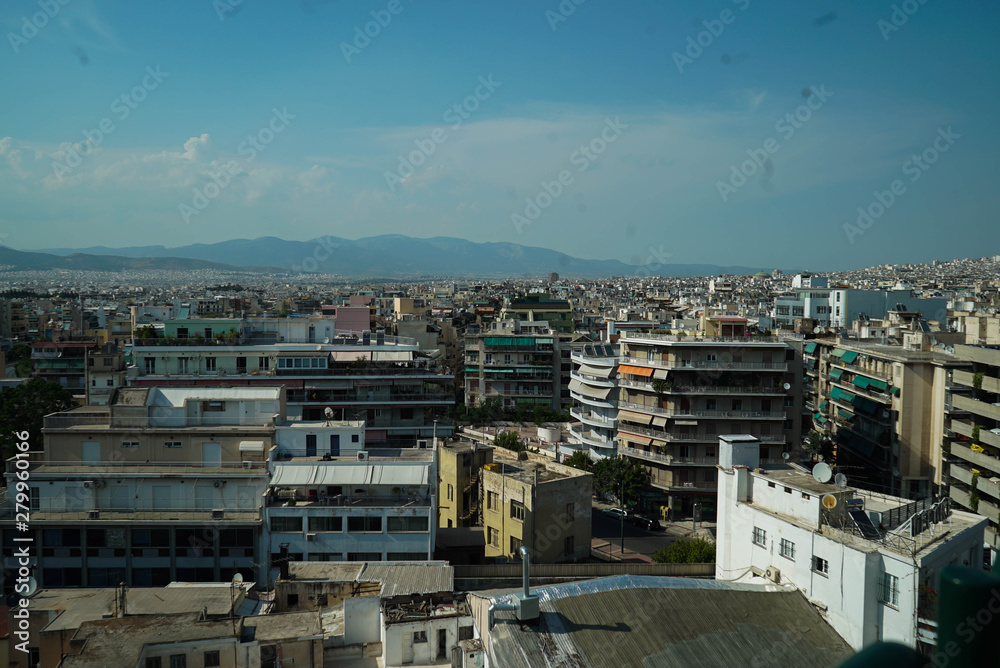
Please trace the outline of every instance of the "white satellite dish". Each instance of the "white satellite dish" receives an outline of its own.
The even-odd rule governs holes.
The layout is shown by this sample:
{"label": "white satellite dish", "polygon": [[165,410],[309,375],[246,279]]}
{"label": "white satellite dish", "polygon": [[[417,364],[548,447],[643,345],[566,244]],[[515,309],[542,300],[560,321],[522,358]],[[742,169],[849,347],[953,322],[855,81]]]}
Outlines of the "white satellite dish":
{"label": "white satellite dish", "polygon": [[326,407],[324,411],[325,416],[328,420],[333,418],[334,412],[332,408],[328,407]]}
{"label": "white satellite dish", "polygon": [[790,458],[790,453],[788,452],[783,452],[782,454],[782,458],[786,461],[788,461]]}
{"label": "white satellite dish", "polygon": [[812,472],[814,479],[821,483],[828,483],[833,475],[832,468],[827,464],[823,462],[814,465]]}
{"label": "white satellite dish", "polygon": [[783,384],[784,391],[785,389],[786,391],[791,389],[791,384],[786,382],[786,383]]}
{"label": "white satellite dish", "polygon": [[38,584],[36,578],[32,577],[29,577],[26,584],[27,588],[23,595],[29,597],[36,592],[38,588]]}
{"label": "white satellite dish", "polygon": [[242,574],[237,572],[233,576],[232,580],[233,584],[242,584],[243,582],[243,578]]}
{"label": "white satellite dish", "polygon": [[834,479],[836,485],[841,488],[846,488],[847,484],[847,477],[841,473],[837,473]]}
{"label": "white satellite dish", "polygon": [[323,343],[325,344],[329,344],[331,340],[329,339],[331,338],[327,337],[323,339]]}

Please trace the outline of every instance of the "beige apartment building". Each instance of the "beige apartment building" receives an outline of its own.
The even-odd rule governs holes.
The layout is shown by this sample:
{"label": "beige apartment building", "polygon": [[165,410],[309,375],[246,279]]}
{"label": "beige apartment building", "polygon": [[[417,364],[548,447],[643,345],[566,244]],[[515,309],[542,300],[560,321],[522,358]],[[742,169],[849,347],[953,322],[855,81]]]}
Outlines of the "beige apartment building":
{"label": "beige apartment building", "polygon": [[459,442],[457,443],[438,443],[439,480],[438,485],[438,528],[449,528],[482,526],[483,495],[483,468],[493,462],[494,448],[472,442]]}
{"label": "beige apartment building", "polygon": [[593,487],[592,474],[543,460],[520,460],[498,459],[483,469],[483,485],[485,501],[483,520],[486,542],[485,557],[517,560],[522,545],[528,549],[532,563],[578,562],[589,558],[591,542],[591,500]]}

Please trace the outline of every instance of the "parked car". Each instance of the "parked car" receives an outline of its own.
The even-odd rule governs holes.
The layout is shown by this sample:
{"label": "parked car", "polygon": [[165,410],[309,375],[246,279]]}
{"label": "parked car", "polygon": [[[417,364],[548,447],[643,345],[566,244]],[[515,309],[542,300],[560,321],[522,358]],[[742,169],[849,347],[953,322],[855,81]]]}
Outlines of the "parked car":
{"label": "parked car", "polygon": [[602,510],[602,514],[615,519],[628,518],[629,516],[629,512],[621,508],[610,508]]}
{"label": "parked car", "polygon": [[633,524],[650,531],[656,531],[663,530],[663,528],[659,521],[653,518],[634,516],[631,519]]}

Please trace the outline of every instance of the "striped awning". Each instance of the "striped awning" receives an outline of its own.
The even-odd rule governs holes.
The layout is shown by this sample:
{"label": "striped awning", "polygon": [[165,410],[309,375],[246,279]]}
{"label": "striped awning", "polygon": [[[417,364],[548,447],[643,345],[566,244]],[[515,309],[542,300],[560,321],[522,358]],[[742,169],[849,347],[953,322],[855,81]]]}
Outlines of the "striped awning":
{"label": "striped awning", "polygon": [[653,373],[653,378],[663,380],[667,379],[668,375],[668,371],[665,369],[656,369]]}
{"label": "striped awning", "polygon": [[639,376],[644,377],[648,377],[653,374],[653,370],[654,369],[629,365],[619,365],[619,373]]}
{"label": "striped awning", "polygon": [[652,420],[653,425],[662,427],[666,426],[667,421],[667,417],[654,416]]}
{"label": "striped awning", "polygon": [[581,373],[603,378],[609,378],[615,370],[611,367],[595,367],[585,364],[580,366],[579,371]]}
{"label": "striped awning", "polygon": [[653,418],[649,415],[625,410],[619,410],[618,415],[618,419],[643,425],[649,425]]}
{"label": "striped awning", "polygon": [[650,445],[652,443],[652,439],[647,437],[634,435],[630,434],[624,434],[621,436],[631,442],[634,442],[646,445]]}

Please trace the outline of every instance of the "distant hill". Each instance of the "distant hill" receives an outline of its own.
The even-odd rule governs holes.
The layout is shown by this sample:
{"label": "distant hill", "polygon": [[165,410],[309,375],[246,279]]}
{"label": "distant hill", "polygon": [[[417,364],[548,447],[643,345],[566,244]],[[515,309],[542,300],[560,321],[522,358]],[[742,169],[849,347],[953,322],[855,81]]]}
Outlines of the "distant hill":
{"label": "distant hill", "polygon": [[165,255],[161,257],[126,257],[119,255],[101,255],[71,251],[67,254],[57,254],[42,252],[21,251],[0,245],[0,271],[32,271],[61,269],[65,270],[115,272],[135,270],[204,270],[237,271],[241,268],[203,260]]}
{"label": "distant hill", "polygon": [[[231,240],[212,244],[195,244],[181,247],[147,246],[112,248],[100,246],[81,249],[55,248],[44,251],[56,255],[85,254],[104,257],[119,256],[130,258],[187,258],[237,267],[276,267],[291,271],[331,273],[353,278],[409,278],[425,276],[510,277],[541,277],[555,271],[566,276],[590,277],[635,275],[641,268],[615,260],[589,260],[576,258],[553,250],[510,243],[477,243],[457,238],[441,237],[422,239],[399,235],[383,235],[355,240],[331,237],[306,241],[288,241],[273,237]],[[645,268],[642,273],[669,276],[699,276],[725,273],[742,275],[753,274],[761,269],[737,266],[728,267],[706,264],[664,264]]]}

